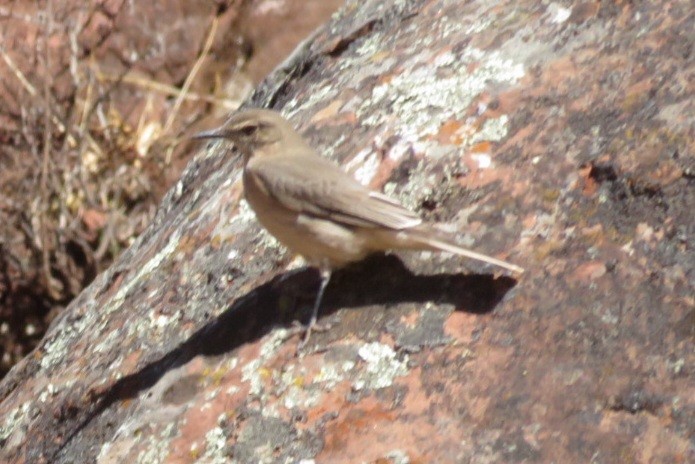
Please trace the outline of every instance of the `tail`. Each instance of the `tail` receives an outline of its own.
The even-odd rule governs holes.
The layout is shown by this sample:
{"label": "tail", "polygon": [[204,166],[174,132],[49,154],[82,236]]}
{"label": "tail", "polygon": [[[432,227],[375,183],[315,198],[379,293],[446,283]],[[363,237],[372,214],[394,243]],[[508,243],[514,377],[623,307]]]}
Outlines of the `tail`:
{"label": "tail", "polygon": [[514,264],[485,255],[462,247],[454,243],[451,239],[442,237],[442,234],[428,228],[417,227],[409,230],[403,230],[398,232],[397,242],[404,248],[417,249],[426,249],[436,251],[445,251],[500,267],[519,274],[524,272],[523,268]]}
{"label": "tail", "polygon": [[491,264],[520,274],[524,272],[523,268],[514,264],[488,256],[462,247],[458,245],[435,238],[428,238],[424,243],[438,250],[450,252],[473,259]]}

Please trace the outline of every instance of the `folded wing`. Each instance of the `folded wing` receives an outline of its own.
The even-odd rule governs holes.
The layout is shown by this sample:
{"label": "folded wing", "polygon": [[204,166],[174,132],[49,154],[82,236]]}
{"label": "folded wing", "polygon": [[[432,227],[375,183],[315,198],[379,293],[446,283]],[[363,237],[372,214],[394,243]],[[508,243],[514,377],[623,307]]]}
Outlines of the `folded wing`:
{"label": "folded wing", "polygon": [[284,155],[267,158],[262,157],[251,159],[246,167],[247,173],[263,186],[268,193],[287,208],[300,213],[329,219],[336,222],[355,227],[383,227],[399,230],[411,228],[421,224],[422,220],[414,213],[408,210],[394,200],[380,193],[373,191],[362,185],[330,161],[313,154],[300,154],[294,153],[290,156]]}

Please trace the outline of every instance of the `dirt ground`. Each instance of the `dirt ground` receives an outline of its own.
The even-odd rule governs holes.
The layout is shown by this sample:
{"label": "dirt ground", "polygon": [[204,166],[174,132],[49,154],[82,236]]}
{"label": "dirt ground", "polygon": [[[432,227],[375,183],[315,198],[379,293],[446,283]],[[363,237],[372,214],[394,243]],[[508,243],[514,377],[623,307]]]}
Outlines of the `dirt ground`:
{"label": "dirt ground", "polygon": [[76,295],[147,227],[161,199],[195,151],[187,138],[190,133],[219,124],[302,39],[327,19],[343,2],[318,0],[257,1],[241,0],[141,2],[60,0],[40,2],[12,2],[0,7],[0,221],[0,378],[36,345],[50,323]]}

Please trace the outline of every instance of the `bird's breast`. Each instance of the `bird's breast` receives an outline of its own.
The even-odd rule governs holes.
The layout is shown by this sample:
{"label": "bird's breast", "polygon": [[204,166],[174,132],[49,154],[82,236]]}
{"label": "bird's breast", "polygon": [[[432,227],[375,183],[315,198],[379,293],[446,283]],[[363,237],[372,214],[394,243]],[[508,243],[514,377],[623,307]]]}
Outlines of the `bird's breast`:
{"label": "bird's breast", "polygon": [[243,176],[244,192],[246,200],[254,211],[260,223],[274,235],[292,227],[296,222],[297,212],[293,211],[286,207],[279,201],[275,197],[267,188],[259,178],[255,176],[249,170],[245,170]]}

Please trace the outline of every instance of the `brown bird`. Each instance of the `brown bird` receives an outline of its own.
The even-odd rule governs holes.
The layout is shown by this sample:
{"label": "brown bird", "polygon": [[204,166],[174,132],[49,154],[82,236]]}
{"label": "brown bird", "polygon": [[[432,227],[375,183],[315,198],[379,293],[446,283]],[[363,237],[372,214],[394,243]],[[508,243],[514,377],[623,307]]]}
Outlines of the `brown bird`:
{"label": "brown bird", "polygon": [[524,272],[519,266],[466,249],[454,243],[453,238],[437,230],[394,200],[361,184],[332,162],[319,156],[280,114],[271,110],[249,109],[235,114],[222,128],[197,134],[194,138],[219,138],[231,140],[244,158],[243,184],[246,199],[262,225],[274,236],[291,250],[301,255],[311,264],[319,268],[322,279],[304,341],[305,344],[316,322],[322,297],[333,270],[349,263],[358,261],[375,252],[398,249],[443,251],[450,252],[498,266],[517,273]]}

